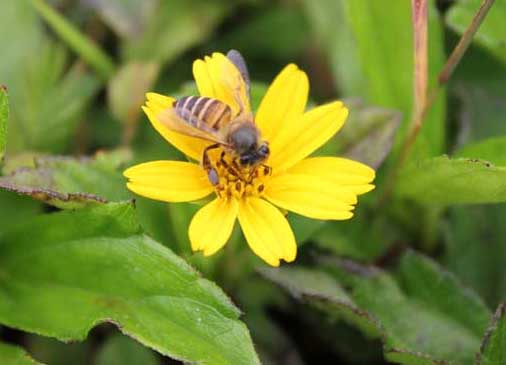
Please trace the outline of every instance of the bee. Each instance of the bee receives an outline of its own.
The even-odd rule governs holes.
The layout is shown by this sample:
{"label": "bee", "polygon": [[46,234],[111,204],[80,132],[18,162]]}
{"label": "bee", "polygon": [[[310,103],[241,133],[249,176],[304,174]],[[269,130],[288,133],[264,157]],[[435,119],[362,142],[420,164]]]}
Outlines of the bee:
{"label": "bee", "polygon": [[[239,80],[236,80],[236,87],[231,86],[234,98],[239,106],[239,110],[234,116],[231,107],[219,100],[203,96],[185,96],[175,101],[173,107],[162,111],[158,116],[159,121],[169,129],[182,134],[213,142],[204,149],[202,159],[203,168],[207,171],[209,180],[213,185],[217,185],[219,181],[217,171],[212,165],[208,155],[211,150],[221,147],[224,149],[220,158],[221,163],[235,176],[241,180],[245,180],[240,172],[241,168],[254,167],[262,164],[268,157],[270,153],[268,143],[262,140],[260,132],[256,125],[252,114],[245,105],[250,99],[250,83],[249,76],[245,61],[239,52],[231,49],[227,54],[227,58],[237,67]],[[229,166],[224,159],[225,151],[232,156],[233,165]],[[246,93],[246,101],[241,96],[241,92]],[[241,85],[246,85],[246,90],[241,90]]]}

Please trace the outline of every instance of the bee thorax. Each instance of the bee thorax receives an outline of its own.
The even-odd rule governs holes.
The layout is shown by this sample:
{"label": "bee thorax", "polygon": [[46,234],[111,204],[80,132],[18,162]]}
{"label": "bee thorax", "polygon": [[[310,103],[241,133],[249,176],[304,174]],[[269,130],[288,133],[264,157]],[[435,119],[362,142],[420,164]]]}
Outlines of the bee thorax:
{"label": "bee thorax", "polygon": [[259,134],[257,128],[251,123],[241,123],[237,128],[230,133],[229,138],[229,142],[233,149],[240,155],[247,153],[252,152],[256,149],[258,144]]}

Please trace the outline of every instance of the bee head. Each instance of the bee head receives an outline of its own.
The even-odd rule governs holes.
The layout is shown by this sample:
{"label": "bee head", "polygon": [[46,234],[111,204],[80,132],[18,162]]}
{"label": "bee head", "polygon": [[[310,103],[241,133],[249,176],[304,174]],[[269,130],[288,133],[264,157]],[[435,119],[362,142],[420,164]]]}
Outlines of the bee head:
{"label": "bee head", "polygon": [[239,156],[239,161],[242,166],[251,166],[261,162],[265,160],[269,155],[270,151],[267,143],[263,141],[257,148],[257,146],[252,150]]}
{"label": "bee head", "polygon": [[259,132],[255,125],[251,123],[245,123],[236,129],[230,136],[230,142],[234,150],[238,155],[240,164],[243,166],[250,166],[265,160],[269,154],[269,148],[267,142],[263,142],[259,143]]}

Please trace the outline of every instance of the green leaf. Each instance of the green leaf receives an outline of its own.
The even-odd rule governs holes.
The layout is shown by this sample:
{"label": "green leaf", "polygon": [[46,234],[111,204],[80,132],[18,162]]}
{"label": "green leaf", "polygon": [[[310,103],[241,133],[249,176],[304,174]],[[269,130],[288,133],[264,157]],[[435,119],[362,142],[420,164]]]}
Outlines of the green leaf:
{"label": "green leaf", "polygon": [[24,350],[16,346],[3,343],[0,342],[0,360],[3,365],[38,365],[36,364],[42,365],[41,363],[37,362],[30,357]]}
{"label": "green leaf", "polygon": [[[444,271],[428,258],[410,252],[401,259],[396,277],[376,267],[360,265],[350,261],[322,258],[320,268],[326,267],[329,273],[325,273],[314,270],[285,268],[262,271],[264,275],[288,290],[296,297],[316,306],[332,317],[339,317],[356,326],[368,335],[381,338],[384,344],[385,356],[387,360],[407,364],[445,364],[451,362],[457,364],[471,364],[478,349],[481,335],[485,329],[491,315],[484,303],[474,294],[460,284],[455,277]],[[350,289],[344,292],[343,287]]]}
{"label": "green leaf", "polygon": [[506,154],[503,152],[506,151],[506,136],[502,136],[493,138],[486,139],[481,141],[466,145],[455,153],[455,157],[479,158],[490,162],[494,164],[502,166],[506,166]]}
{"label": "green leaf", "polygon": [[92,67],[99,73],[104,80],[110,79],[114,71],[114,62],[101,49],[90,40],[43,0],[30,0],[33,5],[44,19],[61,38]]}
{"label": "green leaf", "polygon": [[239,311],[216,285],[206,280],[172,252],[142,233],[132,204],[112,203],[96,207],[41,216],[20,225],[0,236],[0,322],[5,325],[65,341],[84,340],[91,328],[102,322],[110,322],[117,325],[121,331],[162,354],[190,363],[224,365],[259,364],[247,328],[238,320]]}
{"label": "green leaf", "polygon": [[480,352],[477,357],[477,365],[497,365],[506,363],[506,304],[502,303],[498,308],[486,333],[481,346]]}
{"label": "green leaf", "polygon": [[456,204],[498,203],[506,201],[506,167],[497,167],[486,161],[475,159],[451,159],[445,156],[434,158],[413,163],[405,168],[400,175],[395,193],[400,197],[406,198],[424,204],[440,206]]}
{"label": "green leaf", "polygon": [[486,205],[460,206],[452,207],[448,215],[448,226],[446,238],[446,249],[444,261],[446,266],[460,278],[465,284],[470,286],[486,299],[491,307],[495,307],[501,302],[506,300],[506,267],[503,262],[506,255],[506,227],[503,223],[506,209],[503,203],[495,205]]}
{"label": "green leaf", "polygon": [[[475,41],[488,49],[495,55],[506,62],[506,25],[504,21],[506,17],[506,4],[502,1],[496,1],[480,26],[475,36]],[[447,24],[459,34],[463,34],[471,22],[481,5],[482,0],[459,0],[450,9],[447,15]]]}
{"label": "green leaf", "polygon": [[7,137],[7,123],[9,115],[9,111],[7,91],[6,87],[0,84],[0,162],[2,162],[5,153]]}
{"label": "green leaf", "polygon": [[[330,58],[337,84],[342,90],[345,97],[361,97],[369,104],[400,110],[404,117],[396,142],[396,150],[406,133],[412,110],[413,88],[412,84],[413,66],[413,48],[411,14],[411,2],[403,0],[389,1],[387,6],[382,2],[364,0],[344,1],[327,0],[323,1],[315,1],[305,0],[304,4],[312,24]],[[423,156],[439,155],[443,150],[445,110],[445,94],[441,93],[427,116],[417,142],[417,151]],[[445,60],[442,26],[435,7],[430,7],[429,15],[429,81],[434,81]]]}
{"label": "green leaf", "polygon": [[30,149],[55,152],[64,150],[68,144],[68,139],[73,135],[86,107],[98,90],[99,85],[98,80],[78,67],[73,67],[65,75],[66,61],[66,55],[62,48],[51,45],[44,44],[37,54],[37,63],[29,64],[24,63],[12,70],[15,74],[10,77],[11,103],[11,118],[9,138],[9,145],[13,145],[12,150],[17,151],[24,149]]}
{"label": "green leaf", "polygon": [[113,335],[112,337],[108,338],[99,351],[96,358],[95,365],[158,365],[159,361],[153,352],[131,339],[125,336],[119,335]]}
{"label": "green leaf", "polygon": [[0,190],[0,232],[4,231],[13,225],[19,222],[30,218],[42,212],[42,205],[38,202],[34,201],[28,197],[24,196],[20,196],[14,193]]}
{"label": "green leaf", "polygon": [[[9,88],[10,119],[9,126],[9,154],[17,153],[22,150],[27,150],[60,153],[68,147],[70,138],[75,132],[78,123],[82,120],[85,109],[100,86],[99,80],[88,72],[79,64],[69,68],[67,53],[63,46],[57,44],[48,37],[30,1],[16,1],[14,2],[0,2],[0,44],[2,44],[2,56],[0,60],[0,82]],[[13,34],[16,34],[15,43],[12,39]]]}
{"label": "green leaf", "polygon": [[126,189],[124,178],[117,169],[119,164],[129,157],[128,151],[119,150],[114,153],[104,154],[99,154],[93,159],[85,158],[55,157],[35,158],[35,168],[19,168],[9,175],[0,177],[0,188],[20,194],[26,195],[63,209],[72,209],[90,205],[100,204],[110,201],[128,200],[130,196]]}
{"label": "green leaf", "polygon": [[365,333],[372,337],[380,337],[384,334],[381,326],[375,318],[365,311],[359,309],[345,291],[333,277],[324,272],[302,268],[287,268],[278,269],[259,269],[260,273],[265,277],[289,291],[290,294],[297,299],[308,303],[325,312],[333,318],[340,318],[358,327]]}

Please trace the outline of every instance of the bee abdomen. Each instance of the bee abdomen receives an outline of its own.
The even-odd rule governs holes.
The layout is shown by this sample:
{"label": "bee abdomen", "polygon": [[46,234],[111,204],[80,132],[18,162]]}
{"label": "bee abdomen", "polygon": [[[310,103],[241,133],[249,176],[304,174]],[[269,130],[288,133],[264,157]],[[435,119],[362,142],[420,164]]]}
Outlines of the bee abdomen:
{"label": "bee abdomen", "polygon": [[227,123],[231,120],[232,115],[230,107],[226,104],[216,99],[210,98],[208,97],[186,96],[179,99],[174,103],[174,107],[178,115],[186,121],[196,127],[199,127],[199,124],[204,123],[209,127],[218,130],[223,125]]}

